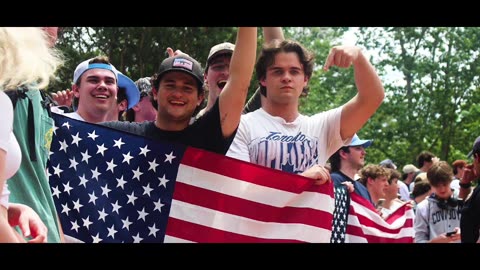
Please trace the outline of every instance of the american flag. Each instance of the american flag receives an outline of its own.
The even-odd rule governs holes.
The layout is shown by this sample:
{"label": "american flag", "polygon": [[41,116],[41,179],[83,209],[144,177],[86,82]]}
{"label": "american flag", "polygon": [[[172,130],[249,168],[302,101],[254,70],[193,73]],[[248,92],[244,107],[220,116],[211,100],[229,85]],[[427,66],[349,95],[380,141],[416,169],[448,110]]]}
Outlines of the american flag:
{"label": "american flag", "polygon": [[55,202],[65,234],[88,243],[119,242],[131,243],[148,242],[325,242],[330,240],[334,205],[332,184],[314,185],[310,179],[238,160],[202,150],[164,142],[152,141],[142,137],[115,130],[99,125],[91,124],[54,114],[55,128],[47,171]]}
{"label": "american flag", "polygon": [[382,218],[368,201],[356,193],[348,193],[345,186],[335,187],[335,206],[332,233],[331,243],[413,243],[414,237],[413,221],[414,217],[413,209],[404,204],[390,215],[386,220]]}

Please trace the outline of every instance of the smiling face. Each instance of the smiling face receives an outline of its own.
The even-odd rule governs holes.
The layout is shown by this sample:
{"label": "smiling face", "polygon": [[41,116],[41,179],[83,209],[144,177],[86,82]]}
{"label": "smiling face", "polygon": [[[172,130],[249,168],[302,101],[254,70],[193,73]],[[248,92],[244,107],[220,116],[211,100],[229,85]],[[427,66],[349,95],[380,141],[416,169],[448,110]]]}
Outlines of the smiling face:
{"label": "smiling face", "polygon": [[73,93],[79,99],[78,112],[80,115],[87,114],[93,114],[97,116],[103,115],[107,115],[111,109],[118,105],[116,101],[118,89],[115,75],[112,71],[104,69],[91,69],[84,72],[80,78],[80,83],[72,86]]}
{"label": "smiling face", "polygon": [[158,113],[157,122],[167,122],[172,121],[187,126],[193,114],[196,107],[200,105],[203,99],[203,94],[199,95],[198,83],[194,77],[184,72],[178,71],[171,71],[163,75],[159,84],[159,87],[155,94],[158,104]]}
{"label": "smiling face", "polygon": [[219,96],[225,85],[229,77],[229,72],[230,62],[232,54],[230,53],[226,53],[216,56],[210,60],[208,68],[204,75],[205,85],[209,92],[209,98],[213,101]]}
{"label": "smiling face", "polygon": [[267,98],[268,102],[281,104],[298,103],[298,100],[304,88],[308,83],[308,79],[304,72],[303,67],[296,52],[280,52],[275,55],[275,59],[273,64],[266,69],[266,77],[260,80],[260,83],[267,88]]}

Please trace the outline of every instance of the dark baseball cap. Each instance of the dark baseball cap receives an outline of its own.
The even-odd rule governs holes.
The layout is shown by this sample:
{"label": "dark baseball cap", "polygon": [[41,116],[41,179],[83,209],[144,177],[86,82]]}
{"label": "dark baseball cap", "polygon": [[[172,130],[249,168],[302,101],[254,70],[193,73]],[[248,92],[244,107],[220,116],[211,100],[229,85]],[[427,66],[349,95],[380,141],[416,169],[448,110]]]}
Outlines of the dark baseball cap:
{"label": "dark baseball cap", "polygon": [[173,71],[179,71],[184,72],[194,77],[197,81],[200,87],[199,91],[202,89],[204,81],[203,78],[203,71],[200,63],[196,60],[189,56],[185,54],[180,54],[175,56],[164,59],[161,64],[159,69],[158,74],[157,80],[159,80],[165,73]]}
{"label": "dark baseball cap", "polygon": [[477,137],[473,144],[472,151],[469,152],[467,156],[469,159],[473,154],[474,153],[480,153],[480,136],[478,137]]}

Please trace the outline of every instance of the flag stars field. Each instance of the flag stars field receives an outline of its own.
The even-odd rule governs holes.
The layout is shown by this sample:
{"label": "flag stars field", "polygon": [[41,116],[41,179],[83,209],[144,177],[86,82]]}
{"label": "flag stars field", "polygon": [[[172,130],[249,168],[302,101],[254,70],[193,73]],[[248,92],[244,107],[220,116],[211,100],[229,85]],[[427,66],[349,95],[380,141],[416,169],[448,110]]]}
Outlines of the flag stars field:
{"label": "flag stars field", "polygon": [[93,192],[88,194],[89,196],[89,203],[93,203],[94,206],[95,204],[95,203],[98,198],[95,194],[95,191],[91,191]]}
{"label": "flag stars field", "polygon": [[104,156],[104,152],[109,149],[105,148],[107,147],[104,147],[104,144],[100,145],[97,145],[98,150],[97,150],[96,154],[100,154],[99,153],[103,156]]}
{"label": "flag stars field", "polygon": [[78,148],[78,143],[83,139],[79,137],[79,133],[78,131],[76,135],[72,135],[72,140],[71,144],[75,144]]}
{"label": "flag stars field", "polygon": [[168,162],[166,161],[170,162],[171,165],[172,163],[172,162],[175,157],[173,154],[173,150],[171,153],[167,155],[168,154],[165,154],[166,158],[165,162]]}
{"label": "flag stars field", "polygon": [[108,215],[105,211],[105,210],[103,207],[101,211],[99,211],[98,210],[99,216],[98,220],[102,220],[103,222],[107,221],[105,219]]}
{"label": "flag stars field", "polygon": [[114,140],[114,147],[118,147],[118,149],[121,149],[122,145],[126,143],[122,142],[122,138],[117,139],[119,140]]}

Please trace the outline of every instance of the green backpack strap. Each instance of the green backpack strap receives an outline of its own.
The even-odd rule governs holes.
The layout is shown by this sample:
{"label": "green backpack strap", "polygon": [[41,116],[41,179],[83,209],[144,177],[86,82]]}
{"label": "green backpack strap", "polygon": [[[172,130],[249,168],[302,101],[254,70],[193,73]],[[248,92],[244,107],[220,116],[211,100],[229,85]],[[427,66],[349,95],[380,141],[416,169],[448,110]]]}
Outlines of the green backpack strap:
{"label": "green backpack strap", "polygon": [[34,120],[33,105],[31,99],[30,100],[26,94],[28,89],[23,87],[18,89],[12,90],[6,90],[5,92],[9,97],[11,99],[14,111],[15,111],[16,106],[18,98],[26,98],[29,100],[28,111],[27,121],[28,127],[27,131],[28,133],[28,138],[29,156],[31,161],[37,161],[37,158],[35,150],[35,129]]}

